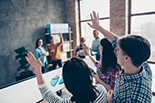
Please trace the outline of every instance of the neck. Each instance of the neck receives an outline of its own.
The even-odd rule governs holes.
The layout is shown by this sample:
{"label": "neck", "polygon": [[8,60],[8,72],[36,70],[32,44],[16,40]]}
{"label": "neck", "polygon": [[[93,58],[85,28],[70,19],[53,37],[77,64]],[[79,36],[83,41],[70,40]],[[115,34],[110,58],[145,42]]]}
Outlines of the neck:
{"label": "neck", "polygon": [[99,39],[99,37],[94,38],[97,39]]}
{"label": "neck", "polygon": [[141,65],[140,67],[136,67],[133,65],[129,65],[131,66],[124,66],[124,70],[125,74],[136,74],[140,73],[141,69]]}
{"label": "neck", "polygon": [[43,46],[38,46],[40,48]]}

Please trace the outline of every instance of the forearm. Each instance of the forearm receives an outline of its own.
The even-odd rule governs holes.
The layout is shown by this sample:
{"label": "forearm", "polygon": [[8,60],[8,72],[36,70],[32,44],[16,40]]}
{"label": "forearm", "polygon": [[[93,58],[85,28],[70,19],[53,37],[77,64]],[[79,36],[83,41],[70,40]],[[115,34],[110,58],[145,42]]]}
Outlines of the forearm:
{"label": "forearm", "polygon": [[111,43],[114,38],[116,34],[115,34],[112,32],[106,30],[100,26],[99,25],[98,29]]}
{"label": "forearm", "polygon": [[95,59],[90,56],[90,54],[88,54],[89,57],[94,64],[97,62]]}
{"label": "forearm", "polygon": [[96,80],[108,90],[111,90],[111,86],[107,84],[103,81],[100,79]]}
{"label": "forearm", "polygon": [[40,58],[39,56],[40,59],[44,57],[46,55],[43,54]]}
{"label": "forearm", "polygon": [[[38,85],[44,84],[45,82],[42,75],[41,68],[39,69],[40,68],[35,68],[35,71],[37,79]],[[39,70],[36,70],[37,69]]]}
{"label": "forearm", "polygon": [[63,37],[60,37],[60,41],[59,45],[61,46],[62,45],[64,41],[63,42]]}

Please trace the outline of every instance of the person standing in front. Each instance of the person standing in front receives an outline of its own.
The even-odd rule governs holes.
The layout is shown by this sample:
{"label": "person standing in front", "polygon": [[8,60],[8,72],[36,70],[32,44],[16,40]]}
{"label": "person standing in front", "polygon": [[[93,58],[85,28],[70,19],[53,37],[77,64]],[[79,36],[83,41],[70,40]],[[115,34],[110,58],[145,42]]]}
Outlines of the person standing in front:
{"label": "person standing in front", "polygon": [[94,30],[93,33],[93,35],[95,39],[93,40],[92,47],[92,51],[97,52],[95,55],[96,55],[96,60],[99,61],[100,61],[100,57],[101,57],[99,49],[100,38],[99,37],[99,32],[96,30]]}
{"label": "person standing in front", "polygon": [[51,43],[48,47],[48,51],[51,56],[52,63],[53,65],[53,69],[56,69],[58,64],[59,67],[62,67],[61,53],[61,48],[59,47],[63,44],[63,40],[62,33],[60,33],[59,32],[60,42],[56,43],[55,44],[54,39],[53,35],[50,39]]}
{"label": "person standing in front", "polygon": [[36,42],[35,56],[35,57],[37,60],[40,59],[42,63],[42,73],[45,73],[46,71],[46,65],[48,64],[47,59],[46,55],[47,57],[48,53],[48,51],[47,53],[43,46],[43,40],[39,38],[38,38]]}

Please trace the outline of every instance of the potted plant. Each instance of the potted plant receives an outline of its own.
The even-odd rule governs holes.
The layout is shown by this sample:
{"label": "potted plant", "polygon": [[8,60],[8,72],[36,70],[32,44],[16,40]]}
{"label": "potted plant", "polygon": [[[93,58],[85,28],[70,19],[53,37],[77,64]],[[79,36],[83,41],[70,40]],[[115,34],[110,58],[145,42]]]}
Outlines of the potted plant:
{"label": "potted plant", "polygon": [[28,51],[23,47],[21,47],[19,48],[15,50],[14,50],[18,55],[15,56],[15,60],[16,60],[20,59],[19,60],[20,65],[17,70],[20,71],[21,70],[25,70],[19,74],[21,75],[17,77],[16,76],[16,81],[29,77],[34,75],[34,73],[30,70],[28,69],[30,65],[25,58],[25,56],[27,56]]}

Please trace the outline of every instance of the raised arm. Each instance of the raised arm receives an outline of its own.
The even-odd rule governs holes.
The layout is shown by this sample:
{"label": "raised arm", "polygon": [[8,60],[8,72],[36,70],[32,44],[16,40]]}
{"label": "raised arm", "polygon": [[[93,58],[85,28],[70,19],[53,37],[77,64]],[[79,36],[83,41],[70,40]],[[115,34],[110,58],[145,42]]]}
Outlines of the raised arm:
{"label": "raised arm", "polygon": [[86,50],[87,54],[91,60],[94,64],[97,62],[94,58],[92,58],[90,54],[89,48],[88,46]]}
{"label": "raised arm", "polygon": [[63,40],[62,33],[59,33],[60,41],[58,45],[61,46],[62,45],[64,41]]}
{"label": "raised arm", "polygon": [[34,67],[37,79],[38,85],[44,84],[45,82],[43,78],[41,70],[42,64],[39,58],[37,61],[36,59],[32,53],[30,51],[27,55],[29,56],[25,57],[28,62]]}
{"label": "raised arm", "polygon": [[99,20],[99,16],[98,12],[97,15],[95,11],[93,11],[93,15],[91,14],[90,14],[92,22],[92,26],[89,22],[88,24],[90,27],[95,29],[99,31],[111,42],[112,42],[113,38],[114,40],[115,34],[109,31],[108,31],[100,26]]}

